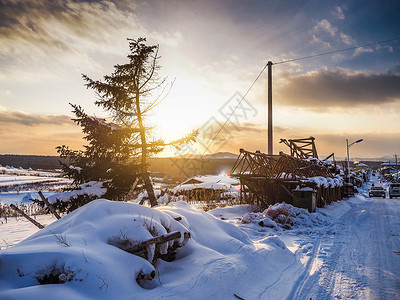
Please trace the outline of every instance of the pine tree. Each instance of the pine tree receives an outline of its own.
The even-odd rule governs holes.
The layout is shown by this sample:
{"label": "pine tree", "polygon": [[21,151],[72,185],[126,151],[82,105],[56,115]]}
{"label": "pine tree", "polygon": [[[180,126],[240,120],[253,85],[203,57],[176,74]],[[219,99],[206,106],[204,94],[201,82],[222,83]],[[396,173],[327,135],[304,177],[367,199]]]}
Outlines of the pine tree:
{"label": "pine tree", "polygon": [[[86,114],[80,106],[71,104],[74,113],[76,117],[73,121],[82,127],[82,131],[85,135],[84,139],[88,141],[84,151],[71,150],[70,147],[63,145],[56,148],[61,158],[66,158],[70,163],[62,163],[63,170],[69,178],[73,178],[75,186],[93,181],[100,181],[107,190],[103,197],[117,200],[122,199],[130,190],[133,184],[140,176],[140,171],[137,158],[131,154],[133,138],[138,129],[120,126],[101,118],[92,117]],[[88,202],[88,198],[83,202]]]}
{"label": "pine tree", "polygon": [[[167,82],[167,78],[160,79],[157,72],[160,68],[158,62],[160,58],[158,54],[159,46],[147,46],[145,37],[136,39],[128,39],[130,52],[128,56],[128,63],[114,66],[114,73],[104,76],[103,80],[96,81],[83,74],[83,78],[86,82],[86,87],[96,91],[98,98],[95,104],[110,113],[113,123],[86,115],[80,107],[73,105],[74,112],[78,118],[73,120],[84,129],[85,139],[89,141],[84,151],[72,151],[67,146],[57,147],[61,157],[69,158],[71,162],[80,167],[79,172],[65,165],[64,169],[77,183],[92,180],[108,181],[108,183],[116,195],[119,187],[122,194],[127,192],[126,185],[136,186],[139,177],[147,193],[151,207],[157,204],[148,169],[148,158],[157,154],[170,145],[179,148],[183,143],[194,142],[199,130],[194,130],[186,136],[178,140],[168,143],[161,139],[155,139],[152,134],[152,127],[146,122],[149,112],[165,98],[172,85]],[[113,170],[114,178],[110,178],[109,169]]]}

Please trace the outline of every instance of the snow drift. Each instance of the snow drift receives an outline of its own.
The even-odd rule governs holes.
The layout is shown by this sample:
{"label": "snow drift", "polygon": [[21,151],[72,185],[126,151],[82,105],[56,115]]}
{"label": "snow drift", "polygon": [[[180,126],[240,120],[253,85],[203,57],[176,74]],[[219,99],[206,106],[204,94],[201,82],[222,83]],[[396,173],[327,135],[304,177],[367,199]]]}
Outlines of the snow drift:
{"label": "snow drift", "polygon": [[[294,262],[294,256],[277,237],[265,239],[254,244],[246,233],[233,224],[219,220],[210,214],[193,208],[183,202],[179,202],[153,209],[130,203],[113,202],[105,200],[96,200],[80,208],[43,229],[17,245],[0,252],[0,299],[42,298],[63,299],[153,299],[162,297],[168,299],[203,299],[207,298],[220,299],[232,297],[234,293],[251,298],[262,298],[265,291],[263,287],[279,279],[281,270]],[[113,245],[118,240],[122,241],[126,240],[140,242],[162,233],[177,231],[182,233],[180,238],[159,246],[167,248],[176,242],[183,246],[177,249],[175,260],[171,261],[158,260],[154,265],[151,263],[154,252],[151,248],[147,249],[147,258],[128,253]],[[156,274],[155,279],[147,278],[143,283],[137,280],[139,274]],[[186,241],[183,232],[190,232],[192,237]]]}

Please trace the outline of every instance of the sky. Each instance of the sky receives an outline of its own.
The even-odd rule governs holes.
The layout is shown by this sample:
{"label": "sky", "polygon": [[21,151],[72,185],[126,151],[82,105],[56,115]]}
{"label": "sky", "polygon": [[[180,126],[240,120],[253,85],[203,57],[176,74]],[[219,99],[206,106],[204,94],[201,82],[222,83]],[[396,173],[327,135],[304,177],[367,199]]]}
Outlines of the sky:
{"label": "sky", "polygon": [[[223,151],[238,153],[239,149],[267,151],[267,71],[263,72],[250,91],[246,93],[268,61],[272,61],[273,95],[274,153],[289,150],[279,139],[315,137],[318,154],[323,157],[335,152],[335,157],[344,157],[346,153],[346,138],[351,142],[362,138],[364,142],[351,146],[350,157],[365,158],[393,157],[395,153],[400,154],[400,40],[392,41],[316,57],[279,64],[284,61],[382,41],[400,38],[400,1],[245,1],[142,1],[0,0],[0,154],[22,154],[57,155],[55,147],[64,144],[79,150],[84,144],[80,127],[73,124],[70,103],[81,105],[87,113],[102,117],[109,116],[95,105],[96,93],[85,88],[81,73],[97,80],[113,72],[113,65],[127,62],[128,48],[127,38],[146,37],[149,45],[159,45],[161,76],[166,76],[174,85],[167,98],[152,112],[148,122],[156,126],[155,134],[169,141],[180,137],[197,128],[201,129],[198,143],[178,150],[168,149],[162,156],[209,153]],[[216,138],[209,148],[210,138]]]}

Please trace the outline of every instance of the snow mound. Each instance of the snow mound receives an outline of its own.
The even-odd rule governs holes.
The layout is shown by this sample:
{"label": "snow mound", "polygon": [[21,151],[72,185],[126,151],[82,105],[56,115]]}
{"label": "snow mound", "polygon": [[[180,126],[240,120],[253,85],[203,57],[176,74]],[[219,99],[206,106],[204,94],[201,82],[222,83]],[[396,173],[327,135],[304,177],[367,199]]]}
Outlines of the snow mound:
{"label": "snow mound", "polygon": [[252,205],[247,204],[243,205],[236,205],[228,206],[220,208],[216,208],[207,212],[211,214],[220,219],[223,220],[238,221],[236,220],[240,218],[239,217],[244,215],[245,213],[253,211],[256,208]]}
{"label": "snow mound", "polygon": [[267,209],[260,213],[247,213],[242,217],[241,222],[244,223],[256,223],[260,225],[260,226],[274,228],[281,227],[285,229],[289,229],[303,227],[323,226],[329,224],[329,221],[327,217],[320,214],[313,213],[309,213],[308,210],[302,208],[298,208],[286,203],[277,203],[270,206]]}
{"label": "snow mound", "polygon": [[[182,201],[154,209],[131,203],[114,202],[102,199],[90,203],[61,218],[15,246],[0,252],[0,299],[42,299],[46,298],[59,299],[156,299],[163,297],[169,299],[206,298],[222,299],[232,294],[244,295],[249,299],[263,298],[265,284],[279,279],[281,269],[294,262],[294,255],[277,239],[268,239],[255,246],[247,234],[233,224],[220,220],[208,213],[195,209]],[[147,249],[147,258],[131,254],[113,245],[129,240],[137,242],[144,241],[155,236],[178,230],[183,235],[175,241],[182,245],[177,251],[175,259],[171,261],[157,260],[155,266],[150,263],[154,249]],[[143,282],[137,280],[141,274],[157,274],[156,278],[148,278]],[[191,235],[186,244],[184,232],[190,231]],[[168,247],[172,241],[158,247]]]}

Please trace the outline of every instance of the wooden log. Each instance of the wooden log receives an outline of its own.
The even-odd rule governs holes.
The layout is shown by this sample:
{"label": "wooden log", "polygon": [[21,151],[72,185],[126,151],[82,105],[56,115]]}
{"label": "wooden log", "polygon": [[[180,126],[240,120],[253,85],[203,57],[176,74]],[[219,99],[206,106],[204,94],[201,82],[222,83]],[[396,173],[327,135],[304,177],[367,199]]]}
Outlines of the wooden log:
{"label": "wooden log", "polygon": [[149,274],[147,271],[147,273],[142,270],[138,273],[137,280],[152,280],[155,276],[155,272],[153,269]]}
{"label": "wooden log", "polygon": [[150,245],[155,244],[161,244],[181,237],[181,233],[179,231],[175,231],[170,233],[155,237],[146,241],[141,242],[138,244],[127,248],[121,249],[128,252],[134,254],[141,251],[145,249]]}
{"label": "wooden log", "polygon": [[17,207],[13,204],[11,204],[10,207],[22,215],[28,220],[40,229],[43,229],[44,227],[44,226],[30,217],[24,212]]}
{"label": "wooden log", "polygon": [[53,206],[49,203],[48,199],[44,197],[43,193],[40,190],[38,193],[42,200],[47,206],[56,218],[59,219],[61,218],[59,214],[56,211]]}

